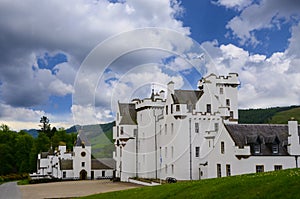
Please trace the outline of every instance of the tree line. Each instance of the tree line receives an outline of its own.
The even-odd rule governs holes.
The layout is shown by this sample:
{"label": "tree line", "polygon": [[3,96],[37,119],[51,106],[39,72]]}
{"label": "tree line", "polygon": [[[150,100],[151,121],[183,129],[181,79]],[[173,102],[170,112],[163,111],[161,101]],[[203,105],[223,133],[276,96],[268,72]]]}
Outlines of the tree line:
{"label": "tree line", "polygon": [[14,173],[20,174],[21,173],[31,173],[37,171],[37,157],[38,153],[43,152],[48,152],[51,148],[54,150],[60,145],[64,144],[67,146],[67,150],[72,150],[77,134],[75,133],[67,133],[65,129],[61,128],[57,130],[55,127],[51,128],[48,120],[44,121],[43,119],[47,119],[42,117],[40,121],[43,125],[36,138],[33,137],[25,131],[22,130],[18,132],[10,130],[10,129],[7,125],[3,124],[0,127],[0,175],[6,175]]}

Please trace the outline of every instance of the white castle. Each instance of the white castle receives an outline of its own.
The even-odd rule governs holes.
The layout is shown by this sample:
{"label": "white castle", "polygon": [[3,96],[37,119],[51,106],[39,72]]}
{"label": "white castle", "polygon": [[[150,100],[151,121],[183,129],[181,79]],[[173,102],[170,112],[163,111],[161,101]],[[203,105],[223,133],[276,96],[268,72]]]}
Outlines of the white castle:
{"label": "white castle", "polygon": [[168,83],[167,92],[161,91],[155,94],[153,90],[150,98],[141,99],[133,99],[131,103],[118,103],[118,108],[116,116],[116,125],[113,129],[113,138],[115,142],[115,151],[113,156],[116,161],[116,176],[123,181],[128,181],[131,177],[164,179],[168,177],[173,177],[179,180],[194,180],[219,177],[249,173],[269,171],[298,167],[298,157],[300,153],[299,127],[297,121],[289,121],[288,125],[252,124],[238,124],[238,102],[237,98],[239,82],[237,73],[230,73],[225,77],[212,74],[198,81],[198,90],[174,90],[174,82]]}

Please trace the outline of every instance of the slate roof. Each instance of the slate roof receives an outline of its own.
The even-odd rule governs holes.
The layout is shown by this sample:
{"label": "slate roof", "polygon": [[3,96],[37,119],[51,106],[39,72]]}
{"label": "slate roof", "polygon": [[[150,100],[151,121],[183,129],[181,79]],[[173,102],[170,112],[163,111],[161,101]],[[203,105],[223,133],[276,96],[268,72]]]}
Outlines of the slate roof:
{"label": "slate roof", "polygon": [[60,170],[73,170],[73,160],[69,159],[65,160],[67,159],[60,159]]}
{"label": "slate roof", "polygon": [[131,103],[119,103],[119,108],[120,116],[122,116],[120,123],[122,125],[136,125],[137,123],[137,113],[135,109],[135,104]]}
{"label": "slate roof", "polygon": [[84,144],[86,146],[91,146],[90,142],[89,141],[85,135],[84,132],[80,132],[79,134],[78,132],[77,138],[75,144],[75,146],[82,146]]}
{"label": "slate roof", "polygon": [[272,151],[272,144],[278,144],[279,153],[275,154],[278,155],[290,155],[287,153],[288,135],[288,125],[282,125],[260,124],[225,124],[225,127],[229,133],[235,143],[235,145],[241,148],[245,146],[252,146],[256,144],[261,146],[261,153],[257,154],[253,154],[253,148],[251,151],[252,155],[274,155]]}
{"label": "slate roof", "polygon": [[194,107],[197,101],[199,100],[203,93],[202,91],[192,90],[176,90],[175,90],[173,95],[172,93],[172,99],[173,97],[174,104],[189,104],[193,105],[193,108],[196,108]]}
{"label": "slate roof", "polygon": [[113,165],[109,165],[107,161],[100,159],[92,159],[91,162],[91,169],[94,170],[109,169],[115,169],[115,162],[112,158],[111,160],[113,161]]}

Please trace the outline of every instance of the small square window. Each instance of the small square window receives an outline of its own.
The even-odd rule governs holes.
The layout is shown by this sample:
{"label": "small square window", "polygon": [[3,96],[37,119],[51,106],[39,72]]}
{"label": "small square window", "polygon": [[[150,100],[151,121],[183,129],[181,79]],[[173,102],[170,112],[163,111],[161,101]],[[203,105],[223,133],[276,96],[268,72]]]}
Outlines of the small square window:
{"label": "small square window", "polygon": [[274,165],[274,169],[275,171],[282,170],[282,165]]}
{"label": "small square window", "polygon": [[83,162],[81,163],[82,167],[85,167],[85,162]]}
{"label": "small square window", "polygon": [[256,165],[256,173],[259,173],[264,172],[264,165]]}

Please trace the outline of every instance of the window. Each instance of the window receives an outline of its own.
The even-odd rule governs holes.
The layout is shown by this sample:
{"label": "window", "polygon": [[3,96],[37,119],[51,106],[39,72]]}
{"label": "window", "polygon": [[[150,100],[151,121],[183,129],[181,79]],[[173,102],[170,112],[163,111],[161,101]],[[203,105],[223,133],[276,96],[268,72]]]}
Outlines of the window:
{"label": "window", "polygon": [[165,124],[165,135],[167,135],[167,124]]}
{"label": "window", "polygon": [[166,105],[166,115],[168,115],[168,105]]}
{"label": "window", "polygon": [[188,112],[192,112],[193,108],[193,105],[192,104],[188,104],[187,106]]}
{"label": "window", "polygon": [[215,123],[214,126],[216,133],[219,129],[219,123]]}
{"label": "window", "polygon": [[230,99],[226,99],[226,106],[230,106]]}
{"label": "window", "polygon": [[63,178],[66,178],[66,172],[64,170],[63,174]]}
{"label": "window", "polygon": [[272,146],[272,150],[273,154],[278,154],[279,153],[279,149],[278,144],[273,144]]}
{"label": "window", "polygon": [[86,156],[86,154],[83,150],[83,152],[81,152],[81,156],[84,157]]}
{"label": "window", "polygon": [[165,147],[165,158],[167,158],[168,154],[167,147]]}
{"label": "window", "polygon": [[171,110],[171,114],[173,114],[173,105],[170,106]]}
{"label": "window", "polygon": [[282,165],[274,165],[274,169],[275,171],[282,170]]}
{"label": "window", "polygon": [[174,165],[172,163],[171,167],[171,171],[173,175],[174,173]]}
{"label": "window", "polygon": [[195,123],[195,133],[199,133],[199,123]]}
{"label": "window", "polygon": [[264,172],[264,165],[256,165],[256,173],[259,173]]}
{"label": "window", "polygon": [[117,126],[117,137],[119,137],[119,126]]}
{"label": "window", "polygon": [[160,136],[162,132],[162,126],[161,124],[159,130],[160,128]]}
{"label": "window", "polygon": [[168,167],[166,163],[165,168],[165,172],[167,175],[168,171]]}
{"label": "window", "polygon": [[105,171],[102,171],[102,177],[105,177]]}
{"label": "window", "polygon": [[226,176],[231,176],[231,168],[230,164],[227,164],[226,167]]}
{"label": "window", "polygon": [[199,157],[200,155],[200,147],[196,146],[198,147],[195,147],[195,157]]}
{"label": "window", "polygon": [[180,105],[176,105],[176,110],[177,112],[180,111]]}
{"label": "window", "polygon": [[120,134],[123,135],[124,134],[124,130],[122,126],[121,129],[121,130]]}
{"label": "window", "polygon": [[221,154],[224,154],[225,152],[225,145],[223,141],[221,143]]}
{"label": "window", "polygon": [[[120,147],[120,157],[122,157],[122,147]],[[139,144],[140,144],[140,143],[139,142]]]}
{"label": "window", "polygon": [[221,95],[222,94],[224,93],[224,89],[222,88],[221,87],[219,91]]}
{"label": "window", "polygon": [[85,162],[83,162],[81,163],[82,167],[85,167]]}
{"label": "window", "polygon": [[143,118],[142,117],[142,112],[140,115],[140,119],[141,123]]}
{"label": "window", "polygon": [[233,118],[234,116],[234,115],[233,111],[230,111],[230,118]]}
{"label": "window", "polygon": [[173,160],[174,154],[174,147],[172,145],[171,150],[171,157]]}
{"label": "window", "polygon": [[255,144],[254,147],[254,152],[255,154],[259,154],[261,151],[261,149],[260,144]]}
{"label": "window", "polygon": [[211,104],[207,104],[207,108],[206,106],[207,110],[206,112],[209,113],[211,113]]}
{"label": "window", "polygon": [[175,133],[174,132],[174,125],[175,124],[171,123],[171,134]]}
{"label": "window", "polygon": [[217,164],[217,176],[218,178],[222,177],[221,170],[221,164]]}

